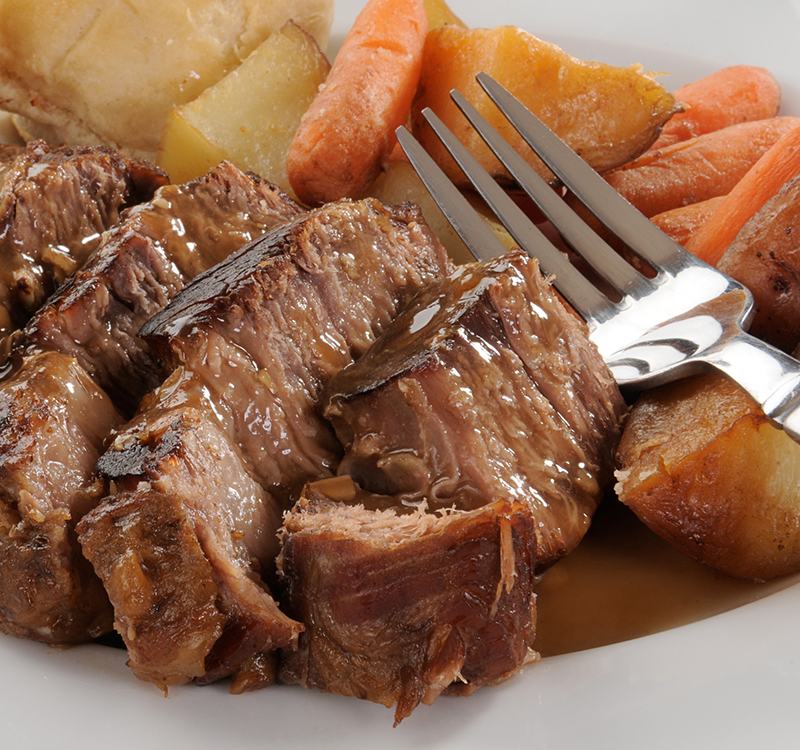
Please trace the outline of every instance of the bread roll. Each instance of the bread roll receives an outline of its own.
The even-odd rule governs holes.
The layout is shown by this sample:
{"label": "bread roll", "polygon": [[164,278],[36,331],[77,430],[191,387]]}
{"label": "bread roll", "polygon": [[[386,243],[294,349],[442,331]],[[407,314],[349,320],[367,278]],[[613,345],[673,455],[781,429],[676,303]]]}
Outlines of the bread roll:
{"label": "bread roll", "polygon": [[134,155],[154,159],[162,125],[171,105],[188,102],[239,64],[261,41],[291,18],[310,32],[324,49],[332,22],[333,0],[0,0],[0,108],[16,114],[20,130],[25,137],[43,137],[49,141],[89,145],[103,144],[123,149]]}

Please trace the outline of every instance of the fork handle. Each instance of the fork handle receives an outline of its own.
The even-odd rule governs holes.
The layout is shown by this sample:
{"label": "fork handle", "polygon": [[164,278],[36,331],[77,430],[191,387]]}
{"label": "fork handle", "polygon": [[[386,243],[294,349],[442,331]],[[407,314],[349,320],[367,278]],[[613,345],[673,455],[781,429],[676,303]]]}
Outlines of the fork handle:
{"label": "fork handle", "polygon": [[787,354],[747,333],[741,331],[703,359],[738,384],[755,400],[770,419],[785,430],[794,440],[800,442],[800,362]]}

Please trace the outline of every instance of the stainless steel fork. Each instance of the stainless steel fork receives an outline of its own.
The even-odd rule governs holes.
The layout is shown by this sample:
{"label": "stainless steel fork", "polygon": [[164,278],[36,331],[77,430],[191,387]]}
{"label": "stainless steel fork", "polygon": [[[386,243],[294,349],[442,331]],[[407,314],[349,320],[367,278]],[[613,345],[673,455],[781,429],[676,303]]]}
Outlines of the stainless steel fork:
{"label": "stainless steel fork", "polygon": [[[628,203],[534,115],[492,78],[482,72],[476,77],[486,93],[547,166],[611,233],[657,272],[651,279],[635,268],[593,231],[499,134],[457,90],[450,93],[454,101],[491,150],[565,240],[622,298],[614,301],[578,269],[544,235],[431,110],[425,110],[424,116],[455,160],[522,250],[537,258],[543,271],[552,276],[554,285],[586,322],[594,341],[621,387],[645,388],[713,368],[737,383],[758,403],[769,418],[800,443],[800,361],[744,332],[752,316],[752,297],[745,287],[687,252]],[[409,159],[433,197],[477,259],[487,259],[507,252],[504,246],[430,156],[404,127],[396,132]]]}

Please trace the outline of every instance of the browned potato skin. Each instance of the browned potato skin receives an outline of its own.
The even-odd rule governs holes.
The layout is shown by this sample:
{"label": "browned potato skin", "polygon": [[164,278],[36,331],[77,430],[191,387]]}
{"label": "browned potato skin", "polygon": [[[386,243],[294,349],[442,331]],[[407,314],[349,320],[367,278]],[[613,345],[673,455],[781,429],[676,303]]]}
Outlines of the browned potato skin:
{"label": "browned potato skin", "polygon": [[648,148],[657,137],[663,124],[680,109],[673,96],[652,78],[635,67],[625,68],[578,60],[557,47],[513,26],[503,26],[490,29],[468,29],[455,25],[445,25],[428,32],[418,93],[412,112],[412,130],[457,184],[465,184],[465,179],[420,114],[423,108],[430,107],[494,176],[504,176],[501,166],[449,98],[451,89],[458,88],[521,154],[525,154],[546,179],[553,178],[487,97],[474,78],[482,70],[500,82],[536,113],[596,169],[604,171],[628,162]]}
{"label": "browned potato skin", "polygon": [[800,445],[769,423],[766,417],[744,393],[717,375],[705,375],[657,388],[643,395],[632,410],[618,449],[618,496],[646,525],[687,555],[734,576],[762,581],[800,570]]}
{"label": "browned potato skin", "polygon": [[779,193],[767,202],[742,229],[728,248],[718,264],[718,268],[750,288],[755,302],[755,316],[750,329],[753,334],[786,351],[793,351],[800,342],[800,177],[796,177],[782,188]]}

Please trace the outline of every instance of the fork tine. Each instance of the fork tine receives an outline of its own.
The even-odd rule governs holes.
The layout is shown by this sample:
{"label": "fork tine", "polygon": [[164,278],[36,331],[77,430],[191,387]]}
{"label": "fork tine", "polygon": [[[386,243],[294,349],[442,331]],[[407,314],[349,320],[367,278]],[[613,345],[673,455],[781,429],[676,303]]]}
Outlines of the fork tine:
{"label": "fork tine", "polygon": [[476,258],[480,260],[487,260],[504,254],[507,250],[497,236],[493,233],[443,171],[405,127],[401,126],[396,131],[397,138],[415,170],[448,220]]}
{"label": "fork tine", "polygon": [[509,144],[460,92],[452,90],[451,97],[473,127],[515,179],[572,248],[579,254],[609,283],[624,295],[631,294],[638,296],[641,290],[650,287],[651,282],[613,250],[607,243],[582,220],[552,188]]}
{"label": "fork tine", "polygon": [[[598,322],[606,318],[613,308],[613,303],[573,266],[566,258],[540,231],[433,112],[427,108],[423,114],[456,162],[518,244],[525,252],[539,260],[543,271],[555,277],[554,284],[580,315],[590,322]],[[439,197],[432,193],[435,200],[439,201]]]}
{"label": "fork tine", "polygon": [[[666,267],[679,260],[683,254],[683,249],[663,233],[653,231],[653,224],[637,210],[621,198],[619,194],[531,112],[500,84],[485,73],[479,73],[475,78],[504,115],[542,160],[577,198],[615,235],[632,250],[656,267]],[[642,242],[642,237],[647,237],[647,243]]]}

